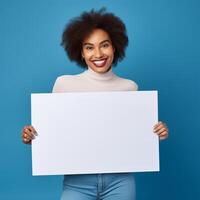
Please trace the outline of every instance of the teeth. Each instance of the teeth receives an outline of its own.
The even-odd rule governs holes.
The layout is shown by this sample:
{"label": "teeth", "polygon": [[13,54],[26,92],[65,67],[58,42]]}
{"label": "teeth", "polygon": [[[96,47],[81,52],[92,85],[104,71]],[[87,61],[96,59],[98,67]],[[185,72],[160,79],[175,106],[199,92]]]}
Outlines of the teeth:
{"label": "teeth", "polygon": [[95,61],[94,63],[98,64],[102,64],[105,60],[101,61]]}
{"label": "teeth", "polygon": [[101,60],[97,61],[93,61],[94,64],[100,66],[104,64],[106,60]]}

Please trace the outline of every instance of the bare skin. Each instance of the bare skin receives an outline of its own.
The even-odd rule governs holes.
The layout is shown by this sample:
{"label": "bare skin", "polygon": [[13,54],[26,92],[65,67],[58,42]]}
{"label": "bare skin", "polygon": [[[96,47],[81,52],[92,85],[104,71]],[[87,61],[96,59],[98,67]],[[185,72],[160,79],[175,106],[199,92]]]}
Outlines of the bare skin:
{"label": "bare skin", "polygon": [[24,128],[22,130],[22,135],[21,133],[22,141],[25,145],[26,144],[31,144],[33,139],[36,139],[34,138],[38,135],[34,127],[30,125],[26,125],[28,126],[24,126]]}
{"label": "bare skin", "polygon": [[89,67],[94,71],[98,73],[102,74],[108,71],[112,66],[113,61],[114,57],[115,48],[113,46],[110,38],[108,34],[104,30],[100,29],[95,29],[92,33],[88,34],[90,35],[84,39],[82,46],[82,57],[85,61],[88,67]]}

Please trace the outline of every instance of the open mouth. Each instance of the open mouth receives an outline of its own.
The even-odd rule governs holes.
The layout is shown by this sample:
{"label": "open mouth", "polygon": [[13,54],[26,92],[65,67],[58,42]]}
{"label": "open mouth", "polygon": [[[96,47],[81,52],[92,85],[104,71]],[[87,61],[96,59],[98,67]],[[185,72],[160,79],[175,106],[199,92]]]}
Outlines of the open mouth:
{"label": "open mouth", "polygon": [[103,67],[106,63],[107,59],[102,59],[100,60],[93,60],[92,63],[97,67]]}

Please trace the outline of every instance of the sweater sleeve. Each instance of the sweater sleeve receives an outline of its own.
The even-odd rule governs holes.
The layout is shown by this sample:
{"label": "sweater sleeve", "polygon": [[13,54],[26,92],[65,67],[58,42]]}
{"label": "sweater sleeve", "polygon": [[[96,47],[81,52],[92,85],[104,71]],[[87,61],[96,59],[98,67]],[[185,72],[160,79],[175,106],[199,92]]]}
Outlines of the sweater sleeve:
{"label": "sweater sleeve", "polygon": [[61,77],[57,77],[57,78],[54,84],[52,91],[52,93],[59,93],[61,90],[62,80],[61,82]]}
{"label": "sweater sleeve", "polygon": [[129,84],[128,83],[129,87],[129,90],[132,91],[138,91],[138,87],[137,83],[131,80],[128,80]]}

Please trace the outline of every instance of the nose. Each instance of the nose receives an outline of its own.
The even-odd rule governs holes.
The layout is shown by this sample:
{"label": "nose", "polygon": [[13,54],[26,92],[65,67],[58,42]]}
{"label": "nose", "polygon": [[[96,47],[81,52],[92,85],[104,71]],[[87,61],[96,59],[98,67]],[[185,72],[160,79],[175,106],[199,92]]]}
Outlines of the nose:
{"label": "nose", "polygon": [[101,49],[100,48],[96,48],[94,53],[94,57],[97,58],[101,58],[103,54],[102,53]]}

